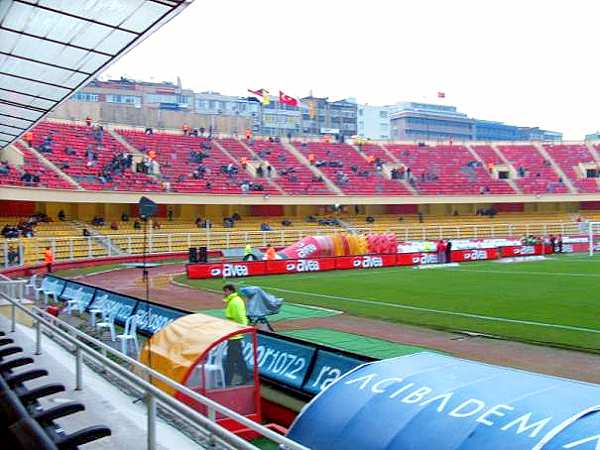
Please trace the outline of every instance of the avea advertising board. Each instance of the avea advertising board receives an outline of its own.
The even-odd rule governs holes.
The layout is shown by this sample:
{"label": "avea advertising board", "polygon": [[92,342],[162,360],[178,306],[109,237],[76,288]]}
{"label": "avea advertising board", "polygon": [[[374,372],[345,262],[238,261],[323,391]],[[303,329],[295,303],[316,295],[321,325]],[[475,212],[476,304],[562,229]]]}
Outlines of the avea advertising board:
{"label": "avea advertising board", "polygon": [[336,269],[340,270],[353,269],[366,269],[396,266],[396,259],[397,255],[393,254],[388,255],[370,255],[358,256],[340,257],[336,258]]}
{"label": "avea advertising board", "polygon": [[265,272],[265,263],[262,261],[250,261],[246,262],[227,263],[207,264],[189,264],[186,268],[188,278],[193,279],[220,278],[233,278],[253,276],[263,275]]}
{"label": "avea advertising board", "polygon": [[336,258],[316,258],[314,259],[282,260],[273,260],[265,262],[265,274],[283,274],[294,273],[317,272],[333,270],[336,268]]}

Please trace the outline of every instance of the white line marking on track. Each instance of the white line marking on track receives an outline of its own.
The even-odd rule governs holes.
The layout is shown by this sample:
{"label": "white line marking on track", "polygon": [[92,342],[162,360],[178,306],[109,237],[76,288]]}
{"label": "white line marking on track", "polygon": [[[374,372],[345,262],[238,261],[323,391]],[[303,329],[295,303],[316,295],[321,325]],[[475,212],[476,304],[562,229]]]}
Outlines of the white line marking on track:
{"label": "white line marking on track", "polygon": [[437,314],[472,318],[484,320],[511,323],[538,326],[548,328],[554,328],[574,331],[587,332],[596,334],[600,334],[600,330],[566,325],[552,324],[525,320],[511,319],[475,314],[433,309],[408,305],[392,303],[374,300],[360,299],[299,291],[280,288],[269,287],[265,286],[265,289],[278,291],[288,293],[298,294],[315,297],[344,301],[354,303],[384,306],[386,307],[426,312]]}

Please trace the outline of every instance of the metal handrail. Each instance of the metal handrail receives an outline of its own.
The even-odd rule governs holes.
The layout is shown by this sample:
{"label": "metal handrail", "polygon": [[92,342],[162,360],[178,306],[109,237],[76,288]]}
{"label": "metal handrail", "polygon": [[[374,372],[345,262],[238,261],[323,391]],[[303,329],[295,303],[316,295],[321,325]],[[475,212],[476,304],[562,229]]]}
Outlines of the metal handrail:
{"label": "metal handrail", "polygon": [[[157,399],[169,409],[177,412],[178,417],[189,422],[191,417],[195,420],[190,422],[198,426],[203,426],[211,434],[228,444],[234,445],[233,449],[250,450],[257,450],[257,447],[242,439],[220,426],[210,418],[216,417],[216,411],[228,417],[276,443],[284,445],[290,450],[310,450],[310,449],[275,432],[260,424],[249,419],[169,378],[73,327],[36,306],[31,307],[31,311],[19,304],[20,303],[0,291],[0,296],[11,303],[11,332],[15,331],[17,308],[34,320],[36,325],[36,355],[41,353],[41,329],[42,325],[76,347],[76,389],[81,389],[82,383],[81,366],[82,352],[89,356],[91,360],[111,369],[129,383],[144,391],[147,398],[149,417],[148,449],[154,450],[156,446],[155,437],[150,431],[155,424],[150,425],[152,415],[156,413],[154,401]],[[116,363],[96,350],[78,340],[74,336],[78,337],[108,353],[134,366],[149,378],[156,379],[207,407],[208,418],[173,397],[167,394],[128,369]],[[57,321],[62,328],[56,326]]]}

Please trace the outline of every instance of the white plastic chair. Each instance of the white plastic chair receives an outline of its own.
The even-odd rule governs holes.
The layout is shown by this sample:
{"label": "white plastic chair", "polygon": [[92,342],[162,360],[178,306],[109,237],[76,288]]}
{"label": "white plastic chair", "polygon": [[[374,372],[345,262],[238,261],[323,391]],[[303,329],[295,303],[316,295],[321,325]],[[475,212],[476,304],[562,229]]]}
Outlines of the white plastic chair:
{"label": "white plastic chair", "polygon": [[90,325],[95,328],[96,325],[96,320],[97,316],[102,314],[103,312],[107,311],[107,306],[106,302],[108,298],[108,294],[105,294],[95,299],[94,303],[102,305],[98,307],[94,307],[89,310],[90,320]]}
{"label": "white plastic chair", "polygon": [[31,276],[29,280],[25,286],[25,295],[28,295],[29,293],[30,288],[37,289],[37,280],[38,274],[35,274]]}
{"label": "white plastic chair", "polygon": [[223,363],[227,347],[227,342],[223,342],[213,349],[210,352],[204,364],[199,364],[195,367],[189,380],[187,385],[195,387],[201,385],[202,375],[203,370],[204,372],[205,388],[212,389],[221,387],[225,387],[225,376],[223,367]]}
{"label": "white plastic chair", "polygon": [[121,352],[128,355],[129,345],[129,341],[133,342],[135,350],[136,351],[135,356],[139,353],[139,345],[137,337],[137,323],[140,317],[136,314],[131,316],[126,320],[125,325],[124,334],[117,335],[116,338],[121,341]]}
{"label": "white plastic chair", "polygon": [[66,305],[65,311],[71,315],[72,315],[73,310],[77,310],[80,316],[83,311],[83,287],[77,289],[72,299],[66,301]]}
{"label": "white plastic chair", "polygon": [[48,305],[48,297],[53,296],[56,303],[58,300],[58,296],[56,291],[58,290],[58,280],[53,281],[46,277],[43,280],[39,288],[34,288],[35,292],[35,299],[38,300],[40,291],[44,296],[44,303]]}
{"label": "white plastic chair", "polygon": [[119,305],[115,305],[110,311],[102,311],[102,321],[96,324],[96,329],[102,329],[107,328],[110,332],[111,340],[114,342],[116,339],[116,335],[115,328],[114,324],[117,313],[119,309]]}

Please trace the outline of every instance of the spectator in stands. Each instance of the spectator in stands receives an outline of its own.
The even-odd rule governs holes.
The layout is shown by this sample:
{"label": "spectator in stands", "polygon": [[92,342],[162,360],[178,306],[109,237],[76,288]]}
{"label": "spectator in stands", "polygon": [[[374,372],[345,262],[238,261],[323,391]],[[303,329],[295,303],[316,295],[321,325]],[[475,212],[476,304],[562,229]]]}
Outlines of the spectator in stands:
{"label": "spectator in stands", "polygon": [[260,226],[260,231],[272,231],[272,230],[271,226],[267,223],[262,223]]}
{"label": "spectator in stands", "polygon": [[201,217],[197,217],[195,221],[195,223],[196,227],[201,228],[203,222]]}
{"label": "spectator in stands", "polygon": [[19,264],[19,253],[12,244],[8,246],[7,254],[8,264],[11,265]]}
{"label": "spectator in stands", "polygon": [[205,185],[205,188],[208,190],[212,190],[212,183],[209,181],[207,181]]}
{"label": "spectator in stands", "polygon": [[94,216],[91,223],[95,226],[103,226],[106,224],[104,218],[99,216]]}
{"label": "spectator in stands", "polygon": [[281,221],[282,226],[286,226],[287,227],[292,225],[292,223],[289,219],[285,219]]}
{"label": "spectator in stands", "polygon": [[89,115],[85,118],[85,122],[87,126],[91,126],[93,121],[91,117]]}
{"label": "spectator in stands", "polygon": [[240,163],[241,167],[245,170],[247,168],[248,162],[248,158],[246,156],[242,156],[240,159]]}
{"label": "spectator in stands", "polygon": [[32,131],[27,131],[24,135],[24,139],[26,143],[27,143],[29,148],[33,148],[33,144],[34,136]]}
{"label": "spectator in stands", "polygon": [[142,228],[141,225],[140,221],[136,219],[133,224],[133,228],[136,230],[140,230]]}
{"label": "spectator in stands", "polygon": [[161,225],[159,221],[158,220],[154,220],[152,224],[152,228],[155,229],[160,229],[161,227]]}
{"label": "spectator in stands", "polygon": [[367,216],[366,218],[366,222],[370,224],[374,223],[375,222],[375,218],[371,216]]}
{"label": "spectator in stands", "polygon": [[53,152],[52,148],[53,144],[53,138],[52,133],[49,133],[44,139],[43,143],[39,146],[38,150],[42,153],[51,153]]}
{"label": "spectator in stands", "polygon": [[129,220],[129,215],[125,212],[123,212],[121,216],[121,221],[126,222],[130,221]]}
{"label": "spectator in stands", "polygon": [[315,165],[316,162],[316,158],[314,153],[310,153],[308,156],[308,160],[311,165]]}
{"label": "spectator in stands", "polygon": [[423,213],[419,211],[417,214],[419,223],[424,223],[424,218]]}
{"label": "spectator in stands", "polygon": [[47,274],[52,272],[52,265],[54,262],[54,256],[53,252],[50,247],[46,247],[45,251],[44,252],[44,262],[46,266],[47,270]]}
{"label": "spectator in stands", "polygon": [[262,178],[264,175],[264,170],[261,164],[256,170],[256,176],[260,178]]}
{"label": "spectator in stands", "polygon": [[272,174],[272,169],[271,165],[268,165],[266,170],[267,172],[267,177],[270,178],[271,178]]}
{"label": "spectator in stands", "polygon": [[10,167],[9,167],[7,162],[6,161],[2,161],[0,164],[0,175],[8,175],[10,171]]}
{"label": "spectator in stands", "polygon": [[223,227],[226,228],[233,228],[235,224],[234,220],[230,217],[225,217],[223,220]]}
{"label": "spectator in stands", "polygon": [[153,128],[149,127],[147,127],[144,132],[147,135],[153,135]]}
{"label": "spectator in stands", "polygon": [[99,126],[98,126],[94,128],[92,135],[97,144],[101,144],[104,136],[103,127]]}
{"label": "spectator in stands", "polygon": [[66,155],[71,156],[75,155],[76,153],[76,151],[70,146],[66,146],[64,152]]}
{"label": "spectator in stands", "polygon": [[33,175],[26,170],[25,171],[21,177],[19,179],[27,185],[31,184],[33,181]]}
{"label": "spectator in stands", "polygon": [[265,253],[265,259],[268,260],[275,260],[276,258],[276,252],[274,247],[270,244],[268,244]]}
{"label": "spectator in stands", "polygon": [[250,184],[248,181],[244,181],[240,184],[241,192],[244,193],[248,193],[250,190]]}
{"label": "spectator in stands", "polygon": [[186,123],[184,123],[182,127],[182,129],[184,136],[188,136],[188,135],[190,131],[190,126]]}
{"label": "spectator in stands", "polygon": [[167,211],[168,222],[169,221],[173,221],[173,218],[174,212],[172,208],[173,207],[169,207]]}
{"label": "spectator in stands", "polygon": [[83,231],[83,235],[84,237],[88,237],[92,235],[91,234],[90,231],[86,228],[84,228]]}
{"label": "spectator in stands", "polygon": [[[237,335],[228,339],[227,352],[224,363],[225,381],[225,386],[231,386],[236,375],[240,376],[239,385],[246,384],[251,378],[243,357],[242,341],[243,335]],[[223,289],[225,295],[224,300],[226,304],[225,311],[225,315],[226,319],[243,326],[248,326],[247,312],[245,303],[241,296],[237,293],[235,287],[231,284],[226,284]]]}
{"label": "spectator in stands", "polygon": [[58,219],[61,221],[65,221],[66,216],[64,210],[61,209],[58,213]]}
{"label": "spectator in stands", "polygon": [[112,221],[110,227],[110,229],[115,231],[119,229],[118,225],[116,221]]}

